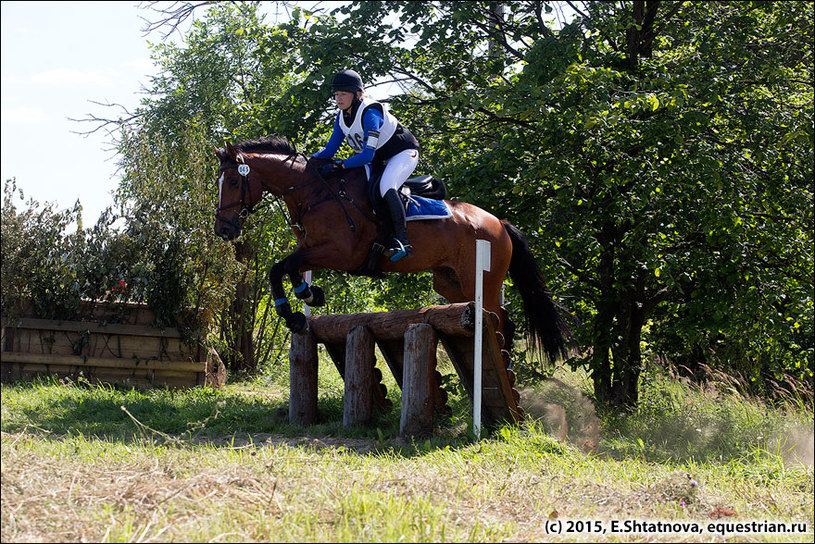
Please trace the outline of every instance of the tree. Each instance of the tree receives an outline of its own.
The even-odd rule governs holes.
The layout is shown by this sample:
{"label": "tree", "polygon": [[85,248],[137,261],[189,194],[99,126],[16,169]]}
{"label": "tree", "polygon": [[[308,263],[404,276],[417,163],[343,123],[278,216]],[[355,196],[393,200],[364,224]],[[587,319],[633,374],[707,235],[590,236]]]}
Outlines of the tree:
{"label": "tree", "polygon": [[[258,137],[291,123],[296,114],[280,103],[288,88],[296,82],[291,65],[290,43],[283,32],[264,24],[255,4],[222,4],[209,7],[205,19],[194,22],[182,45],[166,43],[153,46],[154,60],[162,72],[154,78],[140,107],[123,130],[119,145],[124,175],[119,194],[129,209],[130,228],[164,229],[187,252],[199,255],[200,262],[189,265],[198,271],[237,261],[230,277],[219,276],[232,292],[229,301],[216,316],[219,351],[228,368],[238,373],[253,373],[268,359],[274,343],[275,329],[264,339],[267,313],[260,309],[267,294],[265,271],[268,261],[287,248],[286,237],[278,236],[287,226],[269,210],[260,213],[241,241],[232,246],[214,238],[212,231],[213,213],[217,205],[212,183],[216,178],[213,144]],[[282,237],[283,243],[272,242]]]}
{"label": "tree", "polygon": [[636,404],[643,349],[664,350],[691,369],[713,364],[749,376],[759,389],[787,374],[811,380],[813,371],[812,200],[813,103],[812,96],[812,7],[805,3],[647,1],[616,2],[355,2],[323,15],[295,9],[289,22],[269,28],[257,17],[255,4],[215,5],[207,23],[195,23],[187,48],[158,48],[167,73],[155,81],[153,99],[145,103],[140,129],[162,135],[169,150],[179,141],[178,128],[195,118],[214,137],[236,139],[279,131],[316,148],[327,134],[327,81],[337,68],[352,65],[370,81],[399,83],[404,92],[389,101],[423,143],[421,169],[445,176],[452,194],[508,217],[526,232],[541,258],[553,289],[583,326],[577,330],[583,350],[569,362],[590,368],[599,402],[628,408]]}
{"label": "tree", "polygon": [[[356,3],[335,12],[348,19],[344,24],[313,27],[315,45],[327,40],[369,78],[386,77],[403,82],[408,93],[394,102],[414,114],[410,119],[424,146],[423,163],[446,174],[453,193],[508,216],[530,234],[558,291],[582,323],[580,340],[590,348],[572,361],[590,368],[600,402],[629,408],[637,403],[643,344],[672,349],[680,357],[716,350],[727,370],[740,369],[758,381],[761,366],[778,375],[791,371],[811,380],[813,365],[812,328],[812,9],[807,3],[698,3],[640,1],[617,4],[598,2],[575,3],[573,21],[557,29],[546,19],[556,12],[548,2],[514,2],[502,12],[496,2]],[[315,47],[303,57],[315,61]]]}
{"label": "tree", "polygon": [[[280,132],[305,147],[317,149],[326,138],[331,125],[326,120],[332,65],[315,70],[304,69],[298,45],[311,39],[306,30],[310,20],[299,9],[292,12],[292,22],[274,26],[266,25],[256,3],[209,5],[204,18],[193,23],[181,45],[167,43],[154,46],[154,59],[161,70],[147,90],[147,96],[126,125],[119,145],[125,175],[119,193],[131,210],[129,214],[133,228],[143,224],[185,236],[182,246],[195,253],[224,257],[224,243],[211,234],[216,191],[204,181],[217,179],[212,144],[256,138]],[[219,353],[230,370],[249,374],[258,372],[279,350],[288,333],[270,311],[267,271],[271,265],[293,250],[295,239],[279,206],[261,207],[246,224],[242,238],[231,245],[227,261],[239,263],[228,282],[233,295],[217,316]],[[336,285],[330,306],[335,310],[358,311],[382,304],[383,293],[400,293],[402,299],[415,301],[415,295],[385,282],[372,291],[363,280],[329,274],[331,283]],[[183,4],[163,21],[172,26],[195,8]],[[210,266],[207,257],[198,266]]]}

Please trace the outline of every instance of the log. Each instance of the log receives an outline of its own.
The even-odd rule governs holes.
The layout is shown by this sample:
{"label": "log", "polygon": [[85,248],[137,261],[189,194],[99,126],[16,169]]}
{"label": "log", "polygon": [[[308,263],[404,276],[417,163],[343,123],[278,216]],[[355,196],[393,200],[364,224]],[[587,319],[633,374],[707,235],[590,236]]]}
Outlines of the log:
{"label": "log", "polygon": [[432,433],[434,403],[433,398],[433,391],[435,380],[433,375],[436,365],[436,347],[438,338],[433,327],[426,323],[409,325],[404,335],[404,358],[402,386],[402,407],[400,423],[400,436],[426,437]]}
{"label": "log", "polygon": [[305,333],[291,334],[291,343],[289,356],[290,360],[290,383],[289,422],[296,425],[310,425],[317,422],[318,376],[318,366],[317,343],[311,331],[307,329]]}
{"label": "log", "polygon": [[[345,378],[346,338],[343,338],[342,343],[324,343],[327,352],[334,363],[341,377]],[[380,384],[380,387],[374,386],[374,408],[387,413],[392,407],[392,402],[387,397],[387,391],[384,384]],[[378,380],[381,380],[381,371]],[[376,378],[374,381],[376,385]]]}
{"label": "log", "polygon": [[39,375],[51,375],[76,379],[81,372],[84,378],[93,383],[103,383],[129,385],[162,385],[185,388],[203,384],[203,377],[202,373],[165,370],[154,370],[143,368],[138,369],[132,368],[86,367],[69,366],[57,364],[43,364],[33,363],[29,364],[14,363],[5,365],[3,369],[16,367],[14,379],[26,378],[30,379]]}
{"label": "log", "polygon": [[386,362],[398,386],[402,388],[403,366],[404,342],[402,337],[397,341],[385,341],[377,339],[376,343]]}
{"label": "log", "polygon": [[[82,330],[31,329],[19,328],[15,332],[12,344],[6,351],[60,355],[76,355],[92,357],[132,358],[137,357],[142,359],[155,358],[162,360],[182,361],[194,359],[196,355],[190,347],[182,343],[179,337],[161,336],[161,329],[155,329],[156,336],[115,334],[111,331],[99,332],[90,332],[86,329]],[[80,322],[66,322],[70,324],[77,324]]]}
{"label": "log", "polygon": [[[514,381],[514,372],[511,379],[506,369],[506,361],[503,356],[495,332],[495,320],[485,318],[484,323],[483,368],[482,420],[489,425],[502,420],[512,421],[520,419],[521,415],[518,409],[517,391],[513,389]],[[468,338],[440,333],[440,338],[469,396],[473,398],[474,347],[472,341]],[[485,311],[485,316],[494,314]]]}
{"label": "log", "polygon": [[225,366],[217,352],[211,347],[207,349],[206,363],[207,365],[207,372],[205,378],[206,385],[217,388],[223,386],[226,382],[227,374]]}
{"label": "log", "polygon": [[[409,325],[417,323],[426,323],[432,325],[438,331],[447,335],[472,337],[474,325],[474,302],[427,307],[411,310],[401,310],[386,312],[309,316],[309,325],[313,330],[318,342],[325,343],[342,343],[353,328],[359,326],[367,327],[376,339],[382,341],[397,341],[403,338],[404,332]],[[497,324],[497,315],[490,312],[484,313]]]}
{"label": "log", "polygon": [[[499,345],[494,323],[485,321],[484,326],[485,331],[483,344],[485,364],[492,367],[495,378],[493,382],[503,399],[503,406],[506,412],[500,419],[505,419],[509,421],[515,422],[519,421],[520,417],[517,409],[519,398],[517,390],[514,389],[509,381],[509,377],[506,371],[506,366],[507,362],[502,355],[501,345]],[[498,416],[498,410],[494,414]]]}
{"label": "log", "polygon": [[[156,318],[156,314],[143,303],[117,302],[110,303],[106,302],[92,301],[85,300],[81,302],[76,314],[83,320],[90,321],[112,321],[118,323],[149,325],[155,322]],[[36,313],[32,307],[22,315],[35,317]]]}
{"label": "log", "polygon": [[345,368],[345,379],[343,425],[347,427],[366,424],[371,420],[373,409],[374,384],[373,379],[373,369],[375,364],[374,343],[374,337],[369,328],[358,324],[348,332],[346,347]]}

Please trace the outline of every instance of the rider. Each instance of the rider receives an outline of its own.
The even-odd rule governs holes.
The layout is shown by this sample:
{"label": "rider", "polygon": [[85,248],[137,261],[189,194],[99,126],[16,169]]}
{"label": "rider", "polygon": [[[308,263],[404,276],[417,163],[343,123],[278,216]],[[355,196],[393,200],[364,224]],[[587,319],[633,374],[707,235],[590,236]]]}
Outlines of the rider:
{"label": "rider", "polygon": [[332,91],[339,110],[334,125],[332,135],[324,148],[312,156],[320,158],[333,158],[344,139],[357,154],[345,160],[337,159],[318,169],[322,175],[327,175],[342,169],[365,166],[372,178],[373,170],[382,171],[380,191],[390,214],[395,237],[393,245],[384,252],[392,262],[413,254],[407,237],[405,211],[398,190],[417,166],[419,155],[419,143],[410,131],[406,128],[381,104],[365,97],[362,79],[355,70],[345,69],[336,73],[332,82]]}

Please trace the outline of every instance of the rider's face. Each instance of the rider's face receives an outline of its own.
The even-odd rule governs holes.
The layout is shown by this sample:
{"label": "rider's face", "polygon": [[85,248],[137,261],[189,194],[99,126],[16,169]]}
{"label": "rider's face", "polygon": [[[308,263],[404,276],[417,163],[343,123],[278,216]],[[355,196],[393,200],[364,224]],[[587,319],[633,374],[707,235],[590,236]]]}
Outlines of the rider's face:
{"label": "rider's face", "polygon": [[351,106],[353,101],[354,93],[341,91],[334,91],[334,98],[336,102],[338,108],[342,110],[348,110]]}

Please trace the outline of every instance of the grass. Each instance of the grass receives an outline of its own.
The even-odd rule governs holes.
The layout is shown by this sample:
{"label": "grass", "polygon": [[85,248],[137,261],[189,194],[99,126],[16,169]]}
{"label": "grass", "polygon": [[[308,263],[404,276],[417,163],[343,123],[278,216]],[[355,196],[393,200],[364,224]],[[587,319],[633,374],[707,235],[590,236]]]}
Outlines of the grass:
{"label": "grass", "polygon": [[[398,439],[399,391],[393,382],[386,384],[395,408],[366,428],[342,428],[342,387],[334,370],[321,371],[320,425],[304,428],[287,423],[287,378],[283,370],[272,378],[228,385],[220,390],[137,390],[49,380],[2,385],[2,503],[0,536],[4,542],[59,541],[295,541],[366,542],[389,541],[709,541],[718,537],[712,524],[761,520],[806,524],[806,534],[726,534],[735,541],[811,541],[813,524],[812,411],[797,405],[772,407],[722,388],[693,386],[653,370],[647,377],[640,409],[630,414],[596,413],[586,395],[587,376],[559,369],[555,379],[533,384],[521,394],[529,416],[521,425],[495,428],[489,438],[474,445],[468,432],[468,400],[455,391],[451,396],[452,417],[440,419],[433,438],[416,442]],[[701,533],[609,533],[611,520],[656,520],[699,523]],[[586,520],[599,523],[606,533],[554,534],[553,521]],[[794,454],[799,443],[810,448],[809,456]]]}

